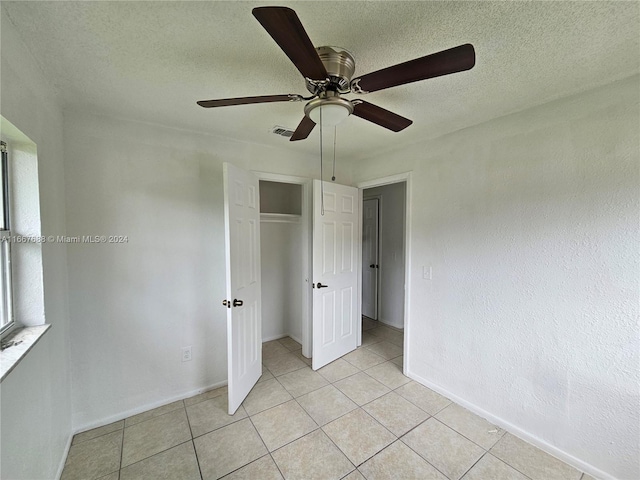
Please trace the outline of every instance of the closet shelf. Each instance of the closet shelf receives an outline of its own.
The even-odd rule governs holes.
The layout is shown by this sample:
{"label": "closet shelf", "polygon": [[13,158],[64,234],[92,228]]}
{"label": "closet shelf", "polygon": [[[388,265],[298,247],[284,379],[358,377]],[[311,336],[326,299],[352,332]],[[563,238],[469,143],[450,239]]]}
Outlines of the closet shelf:
{"label": "closet shelf", "polygon": [[260,213],[260,222],[281,223],[300,223],[301,219],[301,215],[293,214],[266,213]]}

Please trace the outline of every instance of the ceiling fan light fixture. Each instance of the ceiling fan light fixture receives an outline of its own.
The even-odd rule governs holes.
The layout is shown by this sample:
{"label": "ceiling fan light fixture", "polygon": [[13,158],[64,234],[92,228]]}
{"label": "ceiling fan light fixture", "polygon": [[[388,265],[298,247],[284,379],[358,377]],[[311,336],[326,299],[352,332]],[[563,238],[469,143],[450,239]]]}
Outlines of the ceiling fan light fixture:
{"label": "ceiling fan light fixture", "polygon": [[322,126],[334,126],[338,124],[348,117],[353,111],[353,106],[351,102],[336,96],[326,98],[320,98],[310,101],[305,107],[305,115],[315,123],[319,125],[322,117]]}
{"label": "ceiling fan light fixture", "polygon": [[322,126],[334,126],[340,123],[349,116],[350,112],[342,105],[330,104],[329,105],[319,106],[313,109],[309,113],[309,118],[317,124],[320,124],[321,120],[320,112],[322,111]]}

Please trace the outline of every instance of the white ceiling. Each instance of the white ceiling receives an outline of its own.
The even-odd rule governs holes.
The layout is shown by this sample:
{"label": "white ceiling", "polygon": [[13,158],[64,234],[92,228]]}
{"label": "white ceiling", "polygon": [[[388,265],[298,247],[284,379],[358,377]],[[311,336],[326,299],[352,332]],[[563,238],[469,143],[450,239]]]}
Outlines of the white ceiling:
{"label": "white ceiling", "polygon": [[[397,134],[353,116],[338,126],[338,154],[343,158],[361,158],[463,128],[638,73],[640,59],[638,2],[573,1],[555,2],[372,2],[354,1],[310,2],[280,2],[295,9],[314,45],[335,45],[351,50],[356,60],[356,76],[465,43],[474,44],[477,62],[473,70],[373,93],[365,99],[413,120],[415,124]],[[302,76],[252,15],[251,8],[272,2],[50,1],[2,1],[2,5],[48,78],[53,82],[65,107],[209,133],[256,143],[277,145],[307,153],[318,152],[318,128],[306,141],[292,142],[269,133],[273,125],[295,128],[303,116],[303,103],[278,103],[205,109],[197,106],[196,100],[242,96],[307,93]]]}

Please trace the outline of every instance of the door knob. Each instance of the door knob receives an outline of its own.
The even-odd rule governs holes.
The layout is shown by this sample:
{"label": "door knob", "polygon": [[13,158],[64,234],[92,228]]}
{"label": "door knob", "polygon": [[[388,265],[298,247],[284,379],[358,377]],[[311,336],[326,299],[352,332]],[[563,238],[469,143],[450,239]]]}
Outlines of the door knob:
{"label": "door knob", "polygon": [[228,308],[231,308],[231,305],[229,301],[225,299],[226,300],[223,300],[222,304]]}
{"label": "door knob", "polygon": [[329,285],[324,285],[319,282],[318,282],[316,286],[318,289],[323,288],[329,287],[327,286]]}
{"label": "door knob", "polygon": [[233,302],[233,307],[243,306],[243,301],[241,300],[234,299]]}
{"label": "door knob", "polygon": [[376,265],[374,264],[370,264],[369,267],[372,268],[376,268]]}

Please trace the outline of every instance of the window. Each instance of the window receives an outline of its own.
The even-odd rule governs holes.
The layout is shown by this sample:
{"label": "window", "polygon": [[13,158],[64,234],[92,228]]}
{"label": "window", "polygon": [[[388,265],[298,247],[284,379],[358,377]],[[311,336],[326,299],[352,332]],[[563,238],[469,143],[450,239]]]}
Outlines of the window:
{"label": "window", "polygon": [[10,209],[7,144],[4,142],[0,142],[1,157],[0,174],[0,285],[0,333],[9,329],[13,324],[12,293],[11,270],[11,240],[10,217]]}

